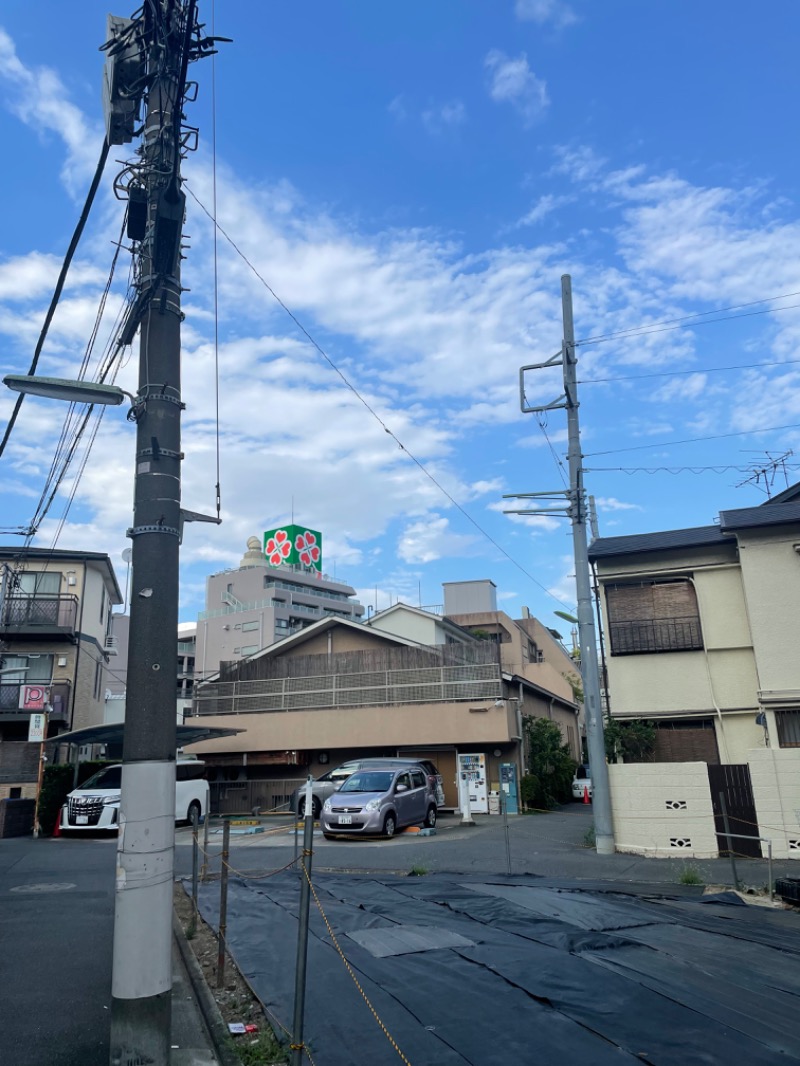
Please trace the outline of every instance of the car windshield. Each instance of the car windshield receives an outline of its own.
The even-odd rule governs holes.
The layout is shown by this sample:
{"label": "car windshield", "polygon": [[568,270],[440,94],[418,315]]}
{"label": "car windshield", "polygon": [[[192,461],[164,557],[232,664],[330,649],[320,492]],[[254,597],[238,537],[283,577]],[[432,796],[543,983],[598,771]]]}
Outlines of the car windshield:
{"label": "car windshield", "polygon": [[377,771],[357,772],[351,775],[341,788],[339,793],[366,792],[386,792],[390,788],[394,774],[390,771]]}
{"label": "car windshield", "polygon": [[577,769],[575,775],[577,779],[590,779],[590,773],[589,766],[585,765],[580,765]]}
{"label": "car windshield", "polygon": [[121,766],[113,766],[115,767],[101,769],[85,781],[79,788],[83,790],[92,788],[117,789],[121,787]]}

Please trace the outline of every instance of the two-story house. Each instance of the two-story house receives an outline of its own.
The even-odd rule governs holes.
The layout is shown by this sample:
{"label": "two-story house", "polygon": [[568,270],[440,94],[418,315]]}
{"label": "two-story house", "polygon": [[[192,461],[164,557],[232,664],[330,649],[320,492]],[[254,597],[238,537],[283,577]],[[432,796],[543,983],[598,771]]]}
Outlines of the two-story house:
{"label": "two-story house", "polygon": [[110,634],[112,608],[123,600],[109,556],[102,553],[0,546],[0,662],[0,798],[35,796],[39,749],[27,740],[31,712],[49,710],[48,737],[104,721],[104,666],[116,652]]}
{"label": "two-story house", "polygon": [[[656,725],[655,762],[707,765],[715,814],[719,792],[729,790],[728,804],[743,804],[740,821],[756,834],[759,823],[785,835],[783,852],[800,854],[800,661],[796,650],[800,625],[800,486],[795,486],[759,506],[721,511],[716,525],[594,540],[588,552],[599,582],[604,622],[604,655],[611,715],[619,719],[644,718]],[[660,776],[667,781],[670,773],[664,766]]]}

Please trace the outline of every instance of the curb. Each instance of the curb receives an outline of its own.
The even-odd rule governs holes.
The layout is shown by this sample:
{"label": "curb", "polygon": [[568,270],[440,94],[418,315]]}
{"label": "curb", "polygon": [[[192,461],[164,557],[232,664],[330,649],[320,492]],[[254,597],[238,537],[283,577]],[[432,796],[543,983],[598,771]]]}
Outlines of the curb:
{"label": "curb", "polygon": [[202,1016],[208,1030],[220,1066],[241,1066],[241,1060],[230,1047],[227,1027],[216,1003],[209,989],[200,965],[186,939],[178,918],[173,909],[173,935]]}

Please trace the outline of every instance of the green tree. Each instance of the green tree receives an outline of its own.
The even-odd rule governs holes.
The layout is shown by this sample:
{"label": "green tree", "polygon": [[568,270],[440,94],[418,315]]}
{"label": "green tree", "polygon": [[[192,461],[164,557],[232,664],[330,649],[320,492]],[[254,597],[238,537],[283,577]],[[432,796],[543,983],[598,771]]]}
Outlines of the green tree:
{"label": "green tree", "polygon": [[571,784],[576,768],[576,764],[557,724],[547,719],[539,718],[527,718],[524,725],[527,745],[529,774],[537,782],[531,790],[533,802],[528,805],[548,809],[570,798]]}
{"label": "green tree", "polygon": [[604,732],[606,756],[610,763],[621,757],[625,762],[637,762],[648,761],[654,752],[656,736],[656,730],[653,723],[640,719],[621,721],[607,716],[604,725]]}

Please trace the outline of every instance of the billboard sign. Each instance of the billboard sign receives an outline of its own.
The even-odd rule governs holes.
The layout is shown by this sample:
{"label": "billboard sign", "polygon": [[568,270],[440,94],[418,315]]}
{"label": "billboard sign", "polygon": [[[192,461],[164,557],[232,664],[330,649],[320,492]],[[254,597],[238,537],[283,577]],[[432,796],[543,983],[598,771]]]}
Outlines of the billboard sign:
{"label": "billboard sign", "polygon": [[30,711],[39,711],[44,709],[47,698],[47,690],[46,686],[32,684],[20,686],[19,705],[20,709]]}
{"label": "billboard sign", "polygon": [[264,553],[271,567],[279,567],[283,565],[300,567],[312,571],[322,572],[322,536],[320,532],[295,524],[289,524],[266,531],[264,535]]}
{"label": "billboard sign", "polygon": [[30,718],[28,742],[42,742],[45,740],[46,718],[46,714],[42,713],[33,713]]}

